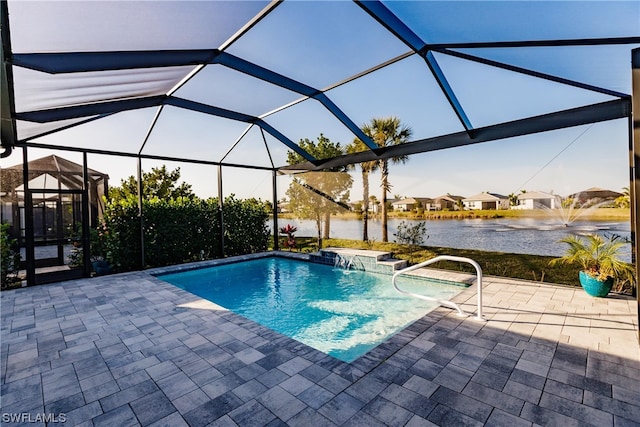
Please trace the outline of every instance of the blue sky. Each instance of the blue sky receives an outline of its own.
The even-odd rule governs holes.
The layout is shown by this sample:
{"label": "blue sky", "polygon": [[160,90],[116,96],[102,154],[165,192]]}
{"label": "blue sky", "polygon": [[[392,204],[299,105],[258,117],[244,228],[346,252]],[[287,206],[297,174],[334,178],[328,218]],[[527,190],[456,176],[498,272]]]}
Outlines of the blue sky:
{"label": "blue sky", "polygon": [[[552,132],[416,155],[404,166],[391,166],[392,193],[404,196],[436,196],[447,193],[469,196],[485,190],[505,194],[526,190],[552,191],[564,195],[594,186],[619,190],[628,185],[628,123],[624,119]],[[261,2],[244,2],[240,11],[230,3],[202,2],[125,2],[114,8],[111,2],[45,2],[37,6],[46,12],[38,18],[29,4],[11,6],[14,52],[110,49],[217,48],[244,20],[262,8]],[[314,87],[322,89],[410,50],[351,2],[310,2],[286,1],[230,48],[228,52]],[[595,37],[640,36],[640,1],[484,2],[443,2],[419,1],[385,3],[425,41],[430,43]],[[413,140],[454,132],[463,129],[423,60],[415,55],[326,93],[359,126],[373,118],[395,115],[414,130]],[[474,126],[478,127],[612,99],[611,97],[436,53],[436,58]],[[631,91],[630,52],[634,45],[571,48],[467,49],[463,52],[627,93]],[[143,152],[151,154],[219,161],[246,128],[245,124],[166,107]],[[301,96],[219,66],[207,66],[175,95],[259,116]],[[41,138],[37,142],[75,146],[89,145],[99,148],[137,152],[155,114],[155,108],[124,113]],[[344,146],[353,140],[353,134],[315,100],[308,100],[264,118],[293,141],[316,138],[321,133]],[[224,168],[225,194],[271,199],[271,172]],[[253,127],[224,161],[270,165],[261,133]],[[203,197],[217,194],[217,172],[216,167],[166,163],[170,167],[181,167],[183,178]],[[89,155],[90,167],[109,173],[113,185],[136,171],[136,160]],[[128,73],[108,76],[117,88],[141,87],[143,79]],[[276,165],[285,163],[287,148],[267,135],[267,146]],[[44,78],[37,82],[46,88],[63,82],[68,89],[88,82],[71,78]],[[169,70],[154,78],[152,89],[170,85],[182,70]],[[280,177],[278,193],[282,198],[288,185],[288,178]],[[361,188],[358,172],[351,199],[359,199]],[[2,166],[19,163],[22,159],[16,154],[2,161]],[[181,25],[181,30],[166,38],[166,27]],[[76,18],[67,26],[61,25],[60,18],[70,14]],[[378,193],[377,176],[372,177],[372,193]],[[59,153],[63,156],[79,162],[75,153]],[[146,171],[159,162],[144,161]],[[126,11],[124,20],[114,13]],[[91,90],[81,95],[95,96]],[[30,157],[40,157],[35,149]]]}

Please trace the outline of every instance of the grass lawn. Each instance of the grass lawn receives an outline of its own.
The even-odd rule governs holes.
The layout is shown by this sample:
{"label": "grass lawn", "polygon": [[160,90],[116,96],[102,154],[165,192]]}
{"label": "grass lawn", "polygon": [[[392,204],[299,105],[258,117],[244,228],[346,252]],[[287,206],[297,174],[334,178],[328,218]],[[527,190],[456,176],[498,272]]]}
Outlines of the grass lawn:
{"label": "grass lawn", "polygon": [[[396,243],[373,242],[369,243],[358,240],[336,239],[328,239],[323,242],[323,248],[328,246],[376,250],[392,252],[396,258],[406,259],[413,264],[421,262],[439,255],[451,255],[471,258],[480,264],[483,270],[483,274],[559,284],[571,286],[580,286],[578,279],[579,266],[559,264],[550,267],[549,261],[555,257],[532,255],[424,246],[411,250],[409,246]],[[451,220],[467,218],[548,218],[550,214],[547,210],[539,209],[535,210],[494,210],[426,212],[421,214],[413,212],[389,212],[389,218],[424,219],[434,219]],[[626,221],[630,219],[630,210],[626,208],[596,208],[580,214],[580,220],[605,221]],[[445,261],[431,265],[431,267],[457,271],[474,272],[473,267],[465,264]],[[316,251],[316,238],[296,237],[299,251]],[[614,291],[631,294],[631,284],[627,282],[619,282],[614,285]],[[336,215],[341,218],[360,218],[354,212]]]}

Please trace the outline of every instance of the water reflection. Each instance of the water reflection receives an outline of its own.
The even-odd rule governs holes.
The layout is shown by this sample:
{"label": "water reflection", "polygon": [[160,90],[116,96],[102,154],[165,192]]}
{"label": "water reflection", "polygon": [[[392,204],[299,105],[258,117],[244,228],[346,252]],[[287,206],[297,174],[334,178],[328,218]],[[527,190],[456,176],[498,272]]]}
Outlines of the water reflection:
{"label": "water reflection", "polygon": [[280,267],[277,265],[271,265],[267,272],[267,277],[266,284],[268,289],[267,294],[267,302],[270,306],[275,307],[279,307],[283,305],[283,300],[281,292],[282,274]]}
{"label": "water reflection", "polygon": [[[551,221],[528,219],[511,219],[509,220],[502,220],[501,228],[497,228],[494,224],[487,225],[487,227],[493,229],[498,232],[504,231],[525,230],[550,231],[559,231],[568,234],[586,234],[602,232],[615,228],[619,228],[616,223],[608,223],[586,222],[576,223],[573,221],[570,223],[559,223]],[[484,227],[482,224],[476,227]]]}

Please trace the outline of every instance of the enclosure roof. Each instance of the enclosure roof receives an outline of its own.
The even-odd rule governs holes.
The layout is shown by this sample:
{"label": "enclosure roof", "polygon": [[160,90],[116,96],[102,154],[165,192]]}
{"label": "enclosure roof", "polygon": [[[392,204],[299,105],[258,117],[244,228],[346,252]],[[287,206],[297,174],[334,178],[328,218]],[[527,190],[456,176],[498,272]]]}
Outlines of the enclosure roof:
{"label": "enclosure roof", "polygon": [[[352,2],[296,1],[86,1],[2,1],[2,147],[22,145],[278,170],[286,164],[288,150],[296,152],[308,162],[281,170],[320,169],[339,165],[466,145],[630,116],[630,51],[640,45],[640,2],[610,1],[499,2],[381,1]],[[401,147],[379,148],[360,129],[370,118],[396,116],[413,128],[413,141]],[[367,150],[333,159],[317,159],[298,146],[298,140],[316,138],[320,133],[346,146],[356,137],[364,142]]]}
{"label": "enclosure roof", "polygon": [[[51,155],[29,161],[27,167],[30,185],[40,189],[78,189],[84,187],[84,171],[83,166],[56,155]],[[24,164],[18,164],[10,167],[3,168],[2,173],[2,180],[0,180],[0,196],[11,198],[15,196],[10,194],[13,191],[18,192],[17,197],[24,198]],[[91,186],[97,183],[106,183],[110,177],[106,174],[87,167],[87,178]]]}
{"label": "enclosure roof", "polygon": [[[46,173],[55,174],[60,173],[82,175],[83,173],[83,166],[56,155],[51,155],[37,159],[28,162],[28,169],[30,173]],[[87,169],[88,174],[95,178],[98,177],[108,178],[108,174],[102,173],[90,168]],[[4,170],[10,170],[23,171],[23,166],[21,163],[7,168]]]}

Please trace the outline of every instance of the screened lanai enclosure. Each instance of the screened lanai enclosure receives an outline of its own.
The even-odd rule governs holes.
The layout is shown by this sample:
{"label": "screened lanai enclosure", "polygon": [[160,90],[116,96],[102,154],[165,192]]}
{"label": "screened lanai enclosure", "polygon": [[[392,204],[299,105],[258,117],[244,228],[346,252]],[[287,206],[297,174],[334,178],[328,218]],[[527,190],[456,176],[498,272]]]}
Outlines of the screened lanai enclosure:
{"label": "screened lanai enclosure", "polygon": [[[16,241],[21,251],[21,259],[25,261],[27,248],[33,248],[33,265],[40,270],[39,281],[43,282],[83,276],[87,273],[80,267],[85,261],[80,259],[70,266],[79,268],[68,268],[72,250],[87,244],[83,240],[83,223],[94,228],[98,225],[104,211],[104,197],[108,190],[108,175],[94,170],[84,168],[80,165],[54,155],[30,161],[25,165],[19,164],[3,169],[0,184],[0,199],[1,203],[0,220],[10,225],[8,232],[9,236]],[[27,233],[27,218],[29,218],[30,232]],[[26,267],[24,261],[22,267]]]}
{"label": "screened lanai enclosure", "polygon": [[[196,190],[221,201],[230,194],[259,196],[273,205],[272,233],[278,249],[278,210],[283,198],[299,198],[291,184],[297,181],[300,190],[345,212],[349,202],[361,198],[359,189],[329,195],[308,173],[348,173],[360,184],[360,164],[406,156],[415,169],[402,169],[407,189],[419,184],[446,181],[454,193],[463,183],[482,185],[483,172],[462,174],[484,162],[487,170],[504,169],[503,182],[526,183],[574,142],[595,133],[604,122],[611,126],[593,136],[595,149],[576,149],[576,163],[598,164],[602,169],[587,169],[586,176],[619,174],[630,191],[632,213],[631,236],[636,236],[636,164],[632,110],[632,67],[635,74],[635,99],[639,98],[640,3],[620,1],[489,2],[393,1],[76,1],[2,1],[2,178],[15,163],[25,165],[21,184],[25,193],[43,190],[29,177],[30,161],[52,155],[71,160],[83,170],[76,193],[81,206],[88,206],[92,171],[110,175],[111,184],[163,164],[179,168]],[[361,130],[372,118],[397,116],[413,131],[403,144],[384,146]],[[23,240],[28,281],[36,284],[37,201],[28,197],[17,202],[26,213]],[[340,153],[305,150],[302,140],[316,140],[320,135],[351,150]],[[80,209],[81,239],[88,241],[89,207]],[[371,193],[379,194],[378,182],[371,184]],[[512,176],[526,169],[524,178]],[[532,158],[546,152],[544,160]],[[400,176],[392,183],[399,189]]]}

